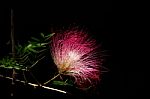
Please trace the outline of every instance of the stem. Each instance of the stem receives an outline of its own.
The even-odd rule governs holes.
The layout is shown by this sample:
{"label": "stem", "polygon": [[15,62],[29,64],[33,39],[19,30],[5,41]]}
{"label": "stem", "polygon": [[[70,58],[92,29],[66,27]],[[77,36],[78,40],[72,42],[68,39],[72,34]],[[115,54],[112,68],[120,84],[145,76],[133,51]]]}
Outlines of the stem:
{"label": "stem", "polygon": [[32,72],[29,71],[30,74],[37,83],[40,87],[41,85],[39,81],[38,81],[32,73]]}
{"label": "stem", "polygon": [[43,84],[45,85],[53,80],[59,76],[61,75],[59,74],[58,74]]}
{"label": "stem", "polygon": [[46,57],[44,56],[38,60],[33,64],[32,65],[30,68],[30,69],[35,66],[38,62],[44,58]]}
{"label": "stem", "polygon": [[13,16],[13,10],[11,8],[11,36],[12,48],[12,57],[15,58],[15,46],[14,33],[14,25],[13,18],[14,14]]}
{"label": "stem", "polygon": [[[13,16],[13,10],[11,8],[11,35],[12,49],[12,58],[15,59],[15,46],[14,33],[14,29]],[[14,83],[15,77],[15,69],[13,67],[12,79],[13,77],[12,81],[12,85],[16,84]],[[14,95],[12,91],[11,96],[13,96]]]}
{"label": "stem", "polygon": [[23,76],[25,81],[25,85],[27,82],[27,77],[26,79],[25,71],[23,71]]}
{"label": "stem", "polygon": [[[45,86],[41,86],[43,85],[39,86],[45,89],[56,91],[62,93],[67,94],[68,92],[61,90],[49,87]],[[16,79],[17,82],[25,83],[32,86],[34,87],[38,87],[39,85],[40,84],[28,83],[29,82],[26,83],[26,81],[24,81]],[[12,80],[14,78],[8,77],[6,77],[2,75],[0,75],[0,77]]]}

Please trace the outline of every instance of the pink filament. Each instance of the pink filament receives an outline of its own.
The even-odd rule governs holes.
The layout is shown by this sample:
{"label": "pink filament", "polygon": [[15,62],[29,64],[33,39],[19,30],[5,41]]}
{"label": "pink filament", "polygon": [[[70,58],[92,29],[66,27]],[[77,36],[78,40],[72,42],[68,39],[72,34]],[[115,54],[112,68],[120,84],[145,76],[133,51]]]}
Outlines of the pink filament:
{"label": "pink filament", "polygon": [[62,33],[58,33],[56,34],[52,37],[51,48],[51,52],[54,62],[56,65],[60,74],[67,75],[74,77],[75,81],[75,82],[78,86],[83,87],[88,85],[92,85],[99,81],[100,79],[100,71],[101,59],[99,56],[99,51],[96,50],[100,47],[98,47],[94,39],[91,39],[88,35],[88,34],[82,31],[76,30],[67,30]]}

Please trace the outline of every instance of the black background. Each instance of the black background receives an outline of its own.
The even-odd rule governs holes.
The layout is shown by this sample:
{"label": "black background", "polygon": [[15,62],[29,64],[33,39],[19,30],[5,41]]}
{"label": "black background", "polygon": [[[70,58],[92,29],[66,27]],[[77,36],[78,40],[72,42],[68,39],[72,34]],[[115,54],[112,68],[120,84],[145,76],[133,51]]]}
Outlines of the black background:
{"label": "black background", "polygon": [[[24,7],[14,8],[14,15],[15,33],[15,37],[18,41],[23,42],[27,40],[31,36],[35,36],[42,32],[48,33],[51,31],[51,27],[54,27],[56,30],[61,28],[71,26],[74,24],[78,26],[84,27],[88,29],[88,30],[97,40],[102,45],[102,49],[106,51],[107,56],[104,64],[110,71],[102,75],[102,80],[99,89],[99,93],[98,97],[101,98],[109,98],[107,97],[113,98],[117,97],[122,98],[127,97],[132,97],[142,95],[141,91],[144,86],[144,74],[140,66],[138,66],[136,61],[137,57],[135,58],[136,54],[135,49],[136,44],[132,38],[132,34],[128,33],[125,33],[124,25],[120,26],[120,22],[124,23],[124,19],[120,18],[122,15],[118,12],[116,15],[112,8],[112,1],[104,1],[106,2],[85,3],[81,3],[76,4],[73,2],[70,4],[60,4],[62,3],[57,4],[49,3],[49,5],[44,7],[40,6],[30,8],[28,7]],[[10,39],[10,9],[2,9],[0,13],[1,13],[0,24],[1,24],[0,31],[0,55],[1,57],[10,51],[10,47],[6,46],[6,44]],[[0,94],[9,93],[9,88],[4,84],[4,80],[0,81],[1,92]],[[23,88],[24,92],[33,93],[31,90],[27,91],[31,88]],[[44,94],[44,91],[40,89],[40,92]],[[33,94],[35,95],[39,92]],[[4,88],[3,83],[5,86]]]}

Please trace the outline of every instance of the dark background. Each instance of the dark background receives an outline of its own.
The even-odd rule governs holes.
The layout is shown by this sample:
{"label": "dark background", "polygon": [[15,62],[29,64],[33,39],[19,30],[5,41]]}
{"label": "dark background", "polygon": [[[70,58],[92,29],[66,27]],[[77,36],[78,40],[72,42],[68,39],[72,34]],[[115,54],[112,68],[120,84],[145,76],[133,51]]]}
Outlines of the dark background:
{"label": "dark background", "polygon": [[[29,37],[39,35],[40,32],[47,33],[51,33],[51,26],[55,30],[75,25],[76,26],[87,28],[88,30],[96,39],[102,46],[102,48],[105,52],[107,56],[104,65],[106,67],[111,71],[103,74],[101,83],[99,87],[98,98],[106,98],[110,97],[113,98],[117,97],[121,98],[128,97],[142,96],[141,90],[143,90],[144,86],[144,74],[140,66],[138,66],[136,61],[137,57],[135,58],[136,53],[134,46],[137,46],[135,42],[132,39],[132,34],[128,33],[125,33],[124,25],[119,24],[125,20],[121,18],[122,15],[118,12],[117,14],[113,11],[112,6],[112,1],[105,1],[105,2],[93,3],[81,3],[75,4],[74,2],[70,4],[61,5],[61,3],[56,5],[52,3],[45,7],[31,7],[33,8],[25,7],[13,8],[14,10],[15,37],[17,41],[21,42],[25,42]],[[10,9],[2,9],[0,13],[1,13],[0,22],[1,27],[0,28],[0,57],[2,57],[11,51],[9,46],[5,45],[10,39]],[[22,95],[24,92],[30,95],[32,94],[36,95],[48,93],[44,90],[40,89],[34,92],[32,88],[31,89],[27,87],[18,90],[22,90]],[[3,84],[6,82],[3,78],[0,81],[1,94],[5,93],[3,94],[9,95],[9,91],[8,84]],[[58,93],[52,93],[56,95],[56,97]]]}

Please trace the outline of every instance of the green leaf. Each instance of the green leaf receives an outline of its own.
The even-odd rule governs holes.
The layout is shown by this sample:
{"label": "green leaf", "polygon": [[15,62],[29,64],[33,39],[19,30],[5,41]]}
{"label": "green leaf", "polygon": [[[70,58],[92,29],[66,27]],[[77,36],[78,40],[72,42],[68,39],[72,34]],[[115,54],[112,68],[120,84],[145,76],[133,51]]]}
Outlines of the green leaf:
{"label": "green leaf", "polygon": [[13,59],[8,57],[4,57],[1,61],[0,59],[0,67],[1,67],[5,68],[10,69],[14,68],[19,70],[23,68],[23,65],[19,64],[18,62]]}
{"label": "green leaf", "polygon": [[43,33],[41,33],[41,36],[44,38],[45,37]]}
{"label": "green leaf", "polygon": [[36,53],[37,53],[39,52],[31,48],[29,48],[30,51]]}
{"label": "green leaf", "polygon": [[40,40],[34,37],[31,37],[31,39],[36,41],[40,41]]}
{"label": "green leaf", "polygon": [[46,37],[46,41],[47,40],[55,34],[56,33],[51,33],[53,34],[50,34],[44,37]]}
{"label": "green leaf", "polygon": [[62,85],[69,86],[73,86],[73,85],[68,83],[65,81],[56,81],[56,80],[51,83],[54,85]]}
{"label": "green leaf", "polygon": [[40,43],[36,44],[37,46],[38,47],[47,47],[45,45],[49,44],[47,43]]}

